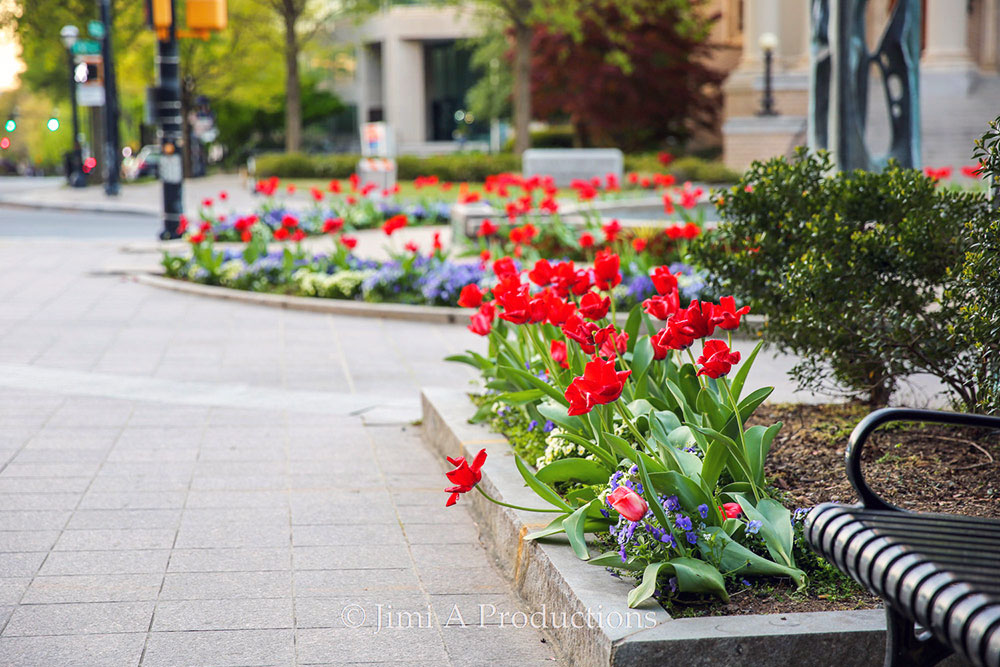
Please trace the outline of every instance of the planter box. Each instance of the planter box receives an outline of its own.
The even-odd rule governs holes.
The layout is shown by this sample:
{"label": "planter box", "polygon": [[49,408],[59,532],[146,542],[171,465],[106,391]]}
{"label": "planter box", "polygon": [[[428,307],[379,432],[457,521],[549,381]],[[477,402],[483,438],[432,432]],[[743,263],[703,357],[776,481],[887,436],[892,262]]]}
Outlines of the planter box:
{"label": "planter box", "polygon": [[[603,665],[768,666],[800,665],[841,667],[882,665],[885,639],[884,611],[873,610],[673,619],[651,600],[639,609],[627,609],[626,596],[632,585],[613,577],[603,569],[577,559],[563,537],[540,542],[524,541],[523,536],[545,524],[540,515],[503,508],[489,502],[477,493],[468,493],[459,500],[470,508],[480,526],[480,537],[529,609],[530,622],[551,637],[568,665]],[[513,504],[539,506],[543,505],[524,484],[513,463],[513,453],[504,437],[467,422],[473,411],[466,394],[455,390],[423,389],[422,396],[424,437],[440,455],[473,457],[483,447],[489,453],[481,484],[492,496]]]}

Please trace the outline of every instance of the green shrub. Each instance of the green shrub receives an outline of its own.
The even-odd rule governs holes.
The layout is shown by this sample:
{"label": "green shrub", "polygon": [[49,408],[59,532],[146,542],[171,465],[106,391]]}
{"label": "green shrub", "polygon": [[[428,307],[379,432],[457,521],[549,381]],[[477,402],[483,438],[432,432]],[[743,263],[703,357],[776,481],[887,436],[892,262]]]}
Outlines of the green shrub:
{"label": "green shrub", "polygon": [[[408,155],[397,157],[398,179],[411,180],[419,176],[436,176],[443,180],[480,182],[490,175],[506,172],[521,172],[521,158],[511,153],[486,154],[470,152],[423,157]],[[346,178],[355,172],[360,156],[356,154],[330,154],[312,155],[301,153],[266,153],[256,157],[256,175],[260,178],[275,176],[283,178]],[[739,176],[721,163],[692,156],[677,158],[665,171],[655,154],[625,155],[625,171],[649,173],[667,171],[675,175],[680,182],[688,180],[709,183],[732,183]]]}
{"label": "green shrub", "polygon": [[803,360],[791,371],[802,387],[814,389],[844,388],[877,404],[885,402],[902,377],[916,372],[930,373],[941,379],[961,403],[973,408],[967,388],[972,357],[950,341],[949,332],[955,325],[961,303],[947,295],[961,271],[968,242],[966,222],[980,227],[988,214],[988,202],[982,194],[939,188],[918,170],[902,169],[892,163],[884,172],[840,172],[826,177],[833,167],[828,154],[809,154],[802,148],[791,161],[781,158],[754,163],[738,183],[722,195],[717,205],[723,221],[715,233],[695,244],[694,254],[721,288],[752,304],[755,311],[769,316],[763,335],[783,350],[797,353]]}
{"label": "green shrub", "polygon": [[690,155],[677,158],[664,167],[660,162],[657,154],[630,154],[625,156],[624,166],[626,172],[653,173],[665,171],[674,175],[678,181],[694,181],[706,183],[732,183],[739,179],[739,174],[716,160],[708,160],[695,156]]}
{"label": "green shrub", "polygon": [[[489,175],[503,172],[520,171],[521,166],[520,157],[510,154],[460,153],[423,157],[405,155],[397,158],[398,177],[404,180],[433,175],[448,181],[483,181]],[[262,178],[273,176],[284,178],[346,178],[355,172],[360,156],[356,154],[335,154],[309,155],[298,153],[272,153],[259,155],[256,159],[256,176]]]}
{"label": "green shrub", "polygon": [[981,176],[991,185],[994,209],[983,225],[971,220],[967,225],[969,240],[964,265],[956,283],[946,296],[960,304],[955,322],[949,332],[951,345],[966,351],[970,358],[970,389],[972,407],[981,412],[1000,413],[1000,218],[996,209],[1000,201],[1000,117],[997,117],[977,144],[973,157],[981,163]]}

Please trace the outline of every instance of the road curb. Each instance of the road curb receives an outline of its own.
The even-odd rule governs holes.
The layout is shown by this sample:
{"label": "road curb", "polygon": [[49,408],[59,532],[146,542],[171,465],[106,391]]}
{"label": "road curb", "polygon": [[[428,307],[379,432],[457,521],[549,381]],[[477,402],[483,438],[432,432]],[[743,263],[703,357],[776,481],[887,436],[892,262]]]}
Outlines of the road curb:
{"label": "road curb", "polygon": [[[881,666],[886,636],[883,610],[839,611],[672,619],[662,608],[648,601],[639,609],[628,609],[625,600],[632,585],[611,576],[602,569],[578,560],[564,539],[541,542],[525,542],[522,537],[545,523],[535,514],[497,506],[474,492],[461,497],[478,522],[481,539],[515,590],[529,606],[529,614],[541,611],[546,622],[553,613],[558,621],[541,628],[552,637],[564,660],[573,665],[658,667],[667,664],[720,667],[809,665],[819,667]],[[489,456],[480,483],[491,496],[512,504],[538,507],[541,501],[524,484],[514,466],[513,453],[506,439],[482,426],[467,423],[473,411],[466,395],[458,390],[424,388],[421,393],[424,439],[441,456],[465,456],[468,461],[485,447]],[[561,623],[563,611],[569,617],[589,612],[604,620],[573,628]]]}
{"label": "road curb", "polygon": [[87,213],[133,215],[139,215],[151,217],[155,217],[160,214],[155,210],[143,207],[117,206],[111,206],[99,204],[92,205],[64,204],[53,202],[47,202],[29,203],[17,201],[12,201],[0,198],[0,207],[30,210],[42,210],[75,213]]}

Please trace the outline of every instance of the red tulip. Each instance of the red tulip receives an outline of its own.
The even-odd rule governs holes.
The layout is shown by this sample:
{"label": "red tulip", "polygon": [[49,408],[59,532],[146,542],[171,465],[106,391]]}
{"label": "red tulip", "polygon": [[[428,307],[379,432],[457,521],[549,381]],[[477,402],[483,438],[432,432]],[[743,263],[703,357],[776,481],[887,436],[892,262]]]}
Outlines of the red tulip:
{"label": "red tulip", "polygon": [[579,238],[579,243],[580,247],[584,249],[592,247],[595,243],[593,235],[589,233],[582,233]]}
{"label": "red tulip", "polygon": [[719,507],[719,511],[723,514],[725,518],[731,519],[738,518],[742,511],[742,507],[737,503],[731,502],[729,503],[725,503]]}
{"label": "red tulip", "polygon": [[677,276],[670,272],[669,268],[665,266],[660,266],[655,268],[651,275],[651,279],[659,295],[667,295],[677,291],[678,285]]}
{"label": "red tulip", "polygon": [[637,253],[642,253],[646,248],[648,243],[646,239],[639,237],[632,239],[632,245],[634,249]]}
{"label": "red tulip", "polygon": [[535,263],[534,267],[528,274],[528,278],[537,285],[543,287],[552,283],[553,273],[553,269],[550,263],[545,259],[540,259]]}
{"label": "red tulip", "polygon": [[301,242],[306,237],[306,233],[301,228],[297,228],[291,236],[291,240],[297,242]]}
{"label": "red tulip", "polygon": [[609,297],[601,298],[596,292],[587,292],[582,298],[580,304],[580,313],[586,318],[592,320],[600,320],[606,316],[611,306],[611,301]]}
{"label": "red tulip", "polygon": [[584,374],[579,380],[579,388],[588,395],[589,399],[595,404],[608,404],[619,398],[624,387],[624,383],[631,373],[631,370],[623,371],[616,371],[615,360],[594,359],[586,364]]}
{"label": "red tulip", "polygon": [[620,263],[620,259],[617,254],[607,251],[599,251],[595,259],[594,269],[595,281],[599,289],[604,290],[609,290],[621,282],[621,276],[619,271]]}
{"label": "red tulip", "polygon": [[467,284],[461,291],[458,301],[458,306],[469,308],[477,308],[482,304],[483,294],[479,287],[475,284]]}
{"label": "red tulip", "polygon": [[493,267],[494,272],[498,278],[502,279],[513,276],[517,276],[519,272],[513,259],[509,257],[502,257],[494,262]]}
{"label": "red tulip", "polygon": [[570,403],[568,410],[568,416],[574,416],[588,413],[593,408],[594,404],[589,395],[581,389],[582,377],[577,377],[569,385],[565,393],[565,397]]}
{"label": "red tulip", "polygon": [[666,296],[654,296],[644,301],[643,306],[646,313],[657,319],[666,321],[675,313],[679,310],[679,298],[676,291]]}
{"label": "red tulip", "polygon": [[666,327],[655,334],[651,338],[651,343],[654,349],[654,358],[659,359],[664,359],[668,350],[683,350],[693,345],[694,339],[681,333],[674,324],[672,319]]}
{"label": "red tulip", "polygon": [[191,235],[188,240],[191,244],[196,245],[204,242],[205,238],[205,234],[201,232],[196,233]]}
{"label": "red tulip", "polygon": [[289,230],[285,227],[280,227],[273,231],[274,240],[282,241],[287,240],[289,236]]}
{"label": "red tulip", "polygon": [[206,208],[209,208],[213,206],[213,201],[211,198],[207,198],[202,201],[202,206]]}
{"label": "red tulip", "polygon": [[407,226],[407,220],[406,216],[402,214],[398,214],[389,218],[383,223],[382,230],[386,236],[390,236],[397,230]]}
{"label": "red tulip", "polygon": [[218,196],[220,200],[225,201],[228,199],[228,193],[225,191],[220,191]]}
{"label": "red tulip", "polygon": [[415,254],[419,252],[419,247],[414,241],[410,241],[404,244],[404,249],[410,252]]}
{"label": "red tulip", "polygon": [[727,374],[731,371],[733,365],[740,361],[740,353],[731,351],[729,347],[724,341],[713,339],[705,342],[703,352],[696,362],[702,366],[697,375],[705,375],[714,379]]}
{"label": "red tulip", "polygon": [[697,300],[693,300],[687,309],[679,310],[671,321],[680,333],[698,339],[713,335],[716,325],[712,320],[713,308],[712,304],[703,304]]}
{"label": "red tulip", "polygon": [[644,499],[637,493],[633,490],[624,486],[618,486],[614,491],[607,495],[607,502],[626,519],[634,522],[639,521],[644,517],[648,510],[648,505]]}
{"label": "red tulip", "polygon": [[750,312],[750,306],[744,306],[737,310],[735,307],[735,301],[733,296],[721,297],[719,306],[713,306],[712,322],[720,328],[724,330],[736,330],[740,325],[740,318]]}
{"label": "red tulip", "polygon": [[342,228],[344,224],[344,219],[337,217],[339,218],[332,218],[324,220],[323,231],[325,233],[334,233],[338,231]]}
{"label": "red tulip", "polygon": [[553,292],[549,291],[546,295],[547,317],[549,323],[555,326],[560,326],[576,313],[576,306],[571,302],[565,301]]}
{"label": "red tulip", "polygon": [[613,219],[602,227],[602,229],[605,235],[606,242],[611,243],[615,242],[622,227],[617,219]]}
{"label": "red tulip", "polygon": [[356,238],[350,237],[345,235],[340,237],[340,243],[345,246],[348,250],[352,250],[356,247],[358,242]]}
{"label": "red tulip", "polygon": [[978,178],[981,174],[981,165],[974,166],[963,166],[961,169],[963,175],[968,178]]}
{"label": "red tulip", "polygon": [[616,333],[614,326],[610,325],[594,333],[594,341],[599,350],[601,355],[609,359],[625,353],[627,349],[628,338],[628,334],[624,332]]}
{"label": "red tulip", "polygon": [[471,491],[482,479],[481,469],[487,457],[486,450],[482,449],[476,456],[471,465],[467,463],[464,457],[453,458],[447,457],[448,462],[457,467],[446,473],[447,479],[455,485],[447,488],[444,491],[450,494],[445,506],[452,506],[457,502],[459,495]]}
{"label": "red tulip", "polygon": [[562,331],[568,338],[577,342],[583,352],[587,354],[593,354],[596,348],[593,337],[594,333],[600,328],[592,322],[586,322],[579,314],[574,314],[566,320],[562,327]]}
{"label": "red tulip", "polygon": [[481,336],[485,336],[489,334],[491,330],[495,314],[495,309],[491,303],[483,303],[478,311],[470,317],[470,324],[467,328],[474,333]]}
{"label": "red tulip", "polygon": [[550,345],[550,354],[553,361],[554,361],[564,369],[569,367],[568,360],[567,362],[568,354],[567,346],[565,341],[553,340]]}
{"label": "red tulip", "polygon": [[290,229],[295,227],[299,224],[297,219],[293,216],[285,214],[282,218],[281,222],[281,226],[285,228]]}

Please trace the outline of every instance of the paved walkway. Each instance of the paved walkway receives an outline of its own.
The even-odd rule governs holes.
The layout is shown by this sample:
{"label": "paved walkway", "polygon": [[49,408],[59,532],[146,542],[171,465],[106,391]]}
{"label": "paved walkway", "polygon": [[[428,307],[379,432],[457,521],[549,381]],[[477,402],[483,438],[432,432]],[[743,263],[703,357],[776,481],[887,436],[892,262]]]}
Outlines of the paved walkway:
{"label": "paved walkway", "polygon": [[444,508],[442,464],[419,441],[417,389],[423,385],[460,386],[471,378],[463,367],[439,361],[472,341],[459,327],[336,317],[231,304],[155,290],[126,280],[89,273],[116,257],[116,243],[88,241],[0,240],[0,595],[0,664],[49,666],[284,665],[371,663],[530,665],[553,664],[551,649],[534,630],[500,626],[500,612],[521,609],[478,542],[476,527],[462,506]]}

